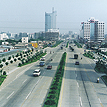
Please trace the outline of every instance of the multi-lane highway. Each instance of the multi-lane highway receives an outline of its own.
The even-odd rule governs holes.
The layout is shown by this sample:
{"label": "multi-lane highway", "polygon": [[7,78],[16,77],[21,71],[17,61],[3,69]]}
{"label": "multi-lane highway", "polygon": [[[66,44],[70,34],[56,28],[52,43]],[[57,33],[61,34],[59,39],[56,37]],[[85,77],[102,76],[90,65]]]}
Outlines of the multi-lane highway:
{"label": "multi-lane highway", "polygon": [[[62,55],[63,51],[63,50],[58,49],[61,47],[59,46],[55,48],[48,48],[47,50],[47,54],[45,58],[46,59],[45,63],[46,63],[44,67],[39,67],[39,61],[32,64],[27,65],[20,68],[15,71],[9,75],[3,84],[0,88],[0,107],[40,107],[42,106],[47,93],[53,78],[58,65]],[[33,77],[33,72],[36,68],[40,68],[41,70],[41,75],[38,77]],[[47,70],[46,68],[48,64],[50,64],[52,65],[52,69],[51,70]],[[50,60],[52,57],[53,61]],[[50,51],[52,52],[50,55]],[[54,50],[54,54],[53,52]]]}
{"label": "multi-lane highway", "polygon": [[[82,49],[78,49],[76,46],[74,49],[74,52],[69,51],[69,49],[67,49],[67,59],[65,71],[63,80],[62,87],[60,95],[59,103],[58,107],[106,107],[107,105],[106,101],[107,99],[106,94],[107,96],[107,88],[101,79],[100,78],[100,83],[95,83],[97,82],[97,78],[100,77],[100,74],[98,74],[94,71],[94,67],[95,65],[94,61],[90,59],[83,56],[82,56],[81,51],[82,53]],[[73,59],[73,57],[74,53],[78,53],[79,57],[78,59]],[[79,61],[80,65],[75,65],[75,61]],[[82,61],[81,58],[81,56],[82,57]]]}
{"label": "multi-lane highway", "polygon": [[[65,71],[62,84],[58,107],[106,107],[107,105],[106,100],[107,102],[107,90],[106,86],[100,78],[100,83],[96,83],[98,77],[100,77],[100,74],[97,74],[94,70],[95,62],[92,60],[83,56],[82,55],[83,50],[78,48],[74,45],[74,52],[70,52],[69,48],[61,50],[60,47],[61,45],[55,48],[47,48],[47,54],[45,58],[46,60],[46,65],[43,67],[39,67],[39,61],[35,62],[35,63],[24,66],[20,68],[15,69],[15,65],[13,68],[16,70],[7,76],[7,78],[0,88],[0,107],[42,107],[45,99],[53,78],[58,65],[62,55],[65,50],[67,53],[67,57]],[[36,68],[40,68],[41,70],[41,75],[38,77],[33,77],[32,73]],[[47,70],[46,68],[50,63],[52,66],[52,70]],[[79,57],[78,59],[74,59],[74,53],[78,53]],[[75,61],[79,61],[80,65],[75,65]],[[50,55],[50,51],[52,52]],[[53,59],[52,61],[49,59]],[[82,56],[82,61],[81,59]]]}

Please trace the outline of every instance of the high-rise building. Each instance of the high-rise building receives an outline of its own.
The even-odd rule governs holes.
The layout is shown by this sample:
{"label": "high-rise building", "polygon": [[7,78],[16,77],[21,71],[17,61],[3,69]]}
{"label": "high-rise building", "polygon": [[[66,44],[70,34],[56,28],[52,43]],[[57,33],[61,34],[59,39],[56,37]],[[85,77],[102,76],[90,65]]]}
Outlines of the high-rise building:
{"label": "high-rise building", "polygon": [[100,21],[93,19],[95,18],[91,18],[86,22],[82,22],[81,25],[82,23],[82,28],[81,33],[84,39],[88,40],[90,42],[100,42],[104,40],[104,22],[98,22]]}
{"label": "high-rise building", "polygon": [[49,31],[47,30],[50,29],[56,29],[56,17],[57,15],[56,10],[55,12],[53,7],[52,12],[53,13],[46,13],[45,11],[45,32]]}

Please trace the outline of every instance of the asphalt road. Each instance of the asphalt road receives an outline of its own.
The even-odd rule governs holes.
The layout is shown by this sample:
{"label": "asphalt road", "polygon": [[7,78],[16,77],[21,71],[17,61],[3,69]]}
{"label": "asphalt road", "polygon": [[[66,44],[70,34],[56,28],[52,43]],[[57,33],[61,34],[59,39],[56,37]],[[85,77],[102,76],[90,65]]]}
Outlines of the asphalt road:
{"label": "asphalt road", "polygon": [[[99,83],[95,83],[97,82],[97,78],[101,76],[101,74],[97,74],[94,70],[95,62],[92,60],[83,56],[82,55],[81,53],[83,52],[83,50],[76,47],[74,47],[74,52],[73,52],[69,51],[69,47],[67,50],[67,60],[65,70],[62,86],[58,107],[107,107],[107,96],[106,98],[107,92],[107,88],[106,86],[101,79],[100,79]],[[79,54],[79,58],[77,59],[73,59],[73,57],[74,53],[78,53]],[[80,63],[80,65],[75,65],[75,61],[79,61]],[[82,61],[80,58],[81,58],[81,57],[82,56]]]}
{"label": "asphalt road", "polygon": [[[46,58],[46,65],[43,67],[39,67],[39,61],[32,64],[27,65],[17,69],[7,77],[7,78],[0,88],[0,107],[40,107],[42,106],[47,93],[51,83],[60,60],[63,52],[64,52],[64,50],[60,50],[60,46],[59,46],[55,48],[48,48],[47,51],[48,55],[47,53],[45,60]],[[38,77],[33,77],[32,75],[33,71],[37,68],[40,68],[41,70],[41,75]],[[52,66],[52,70],[47,70],[46,68],[50,63]],[[54,53],[50,54],[50,49],[52,53],[54,50]],[[51,58],[53,58],[53,61],[50,61]]]}

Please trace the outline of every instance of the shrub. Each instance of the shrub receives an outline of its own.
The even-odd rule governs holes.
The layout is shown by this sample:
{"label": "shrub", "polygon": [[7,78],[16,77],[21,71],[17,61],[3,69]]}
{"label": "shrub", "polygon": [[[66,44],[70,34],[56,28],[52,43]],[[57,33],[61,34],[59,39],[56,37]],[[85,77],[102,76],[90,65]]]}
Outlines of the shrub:
{"label": "shrub", "polygon": [[56,96],[54,95],[49,95],[49,97],[47,98],[51,99],[55,99]]}
{"label": "shrub", "polygon": [[14,61],[16,62],[17,60],[15,57]]}
{"label": "shrub", "polygon": [[44,103],[47,105],[52,105],[56,104],[54,100],[48,100]]}
{"label": "shrub", "polygon": [[8,65],[8,62],[4,63],[7,65]]}
{"label": "shrub", "polygon": [[6,75],[6,71],[3,71],[3,75]]}
{"label": "shrub", "polygon": [[18,66],[21,66],[23,64],[19,63]]}
{"label": "shrub", "polygon": [[18,58],[18,60],[21,60],[21,58]]}
{"label": "shrub", "polygon": [[10,62],[11,63],[13,63],[12,59]]}
{"label": "shrub", "polygon": [[0,68],[4,67],[3,66],[3,64],[0,64]]}
{"label": "shrub", "polygon": [[11,55],[9,58],[8,56],[8,60],[9,60],[11,59]]}
{"label": "shrub", "polygon": [[1,60],[4,62],[7,60],[4,58]]}

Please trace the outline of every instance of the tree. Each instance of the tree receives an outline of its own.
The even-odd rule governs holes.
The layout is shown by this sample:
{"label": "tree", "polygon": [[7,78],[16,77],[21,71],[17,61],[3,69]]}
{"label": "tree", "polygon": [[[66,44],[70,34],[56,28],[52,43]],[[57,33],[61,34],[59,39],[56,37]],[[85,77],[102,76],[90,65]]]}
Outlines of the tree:
{"label": "tree", "polygon": [[10,62],[11,63],[13,63],[12,59]]}
{"label": "tree", "polygon": [[11,56],[9,56],[8,59],[9,61],[11,58]]}
{"label": "tree", "polygon": [[18,58],[18,60],[21,60],[21,58]]}
{"label": "tree", "polygon": [[0,68],[4,67],[3,66],[3,64],[0,64]]}
{"label": "tree", "polygon": [[1,60],[4,62],[7,60],[4,58]]}
{"label": "tree", "polygon": [[21,66],[23,64],[19,63],[18,66]]}
{"label": "tree", "polygon": [[32,50],[33,51],[34,51],[33,47]]}
{"label": "tree", "polygon": [[10,63],[7,62],[4,64],[8,65]]}
{"label": "tree", "polygon": [[3,75],[6,75],[6,71],[5,72],[4,70]]}
{"label": "tree", "polygon": [[17,60],[15,57],[14,61],[16,62]]}
{"label": "tree", "polygon": [[14,58],[14,55],[11,56]]}

